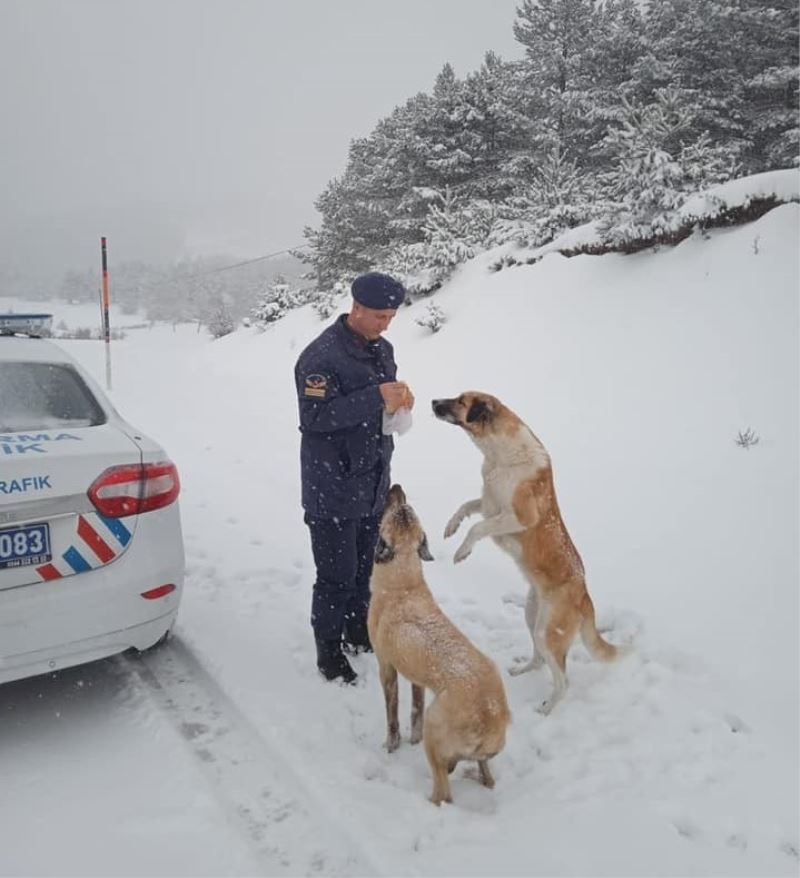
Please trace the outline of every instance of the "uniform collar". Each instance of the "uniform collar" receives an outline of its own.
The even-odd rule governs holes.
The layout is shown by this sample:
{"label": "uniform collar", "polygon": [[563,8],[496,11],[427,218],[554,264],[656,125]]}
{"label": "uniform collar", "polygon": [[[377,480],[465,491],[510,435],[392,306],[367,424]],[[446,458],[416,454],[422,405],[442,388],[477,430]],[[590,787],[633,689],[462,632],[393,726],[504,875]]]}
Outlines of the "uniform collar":
{"label": "uniform collar", "polygon": [[348,314],[339,317],[335,326],[350,351],[357,356],[365,358],[372,358],[380,347],[380,338],[372,341],[365,338],[351,329],[347,323]]}

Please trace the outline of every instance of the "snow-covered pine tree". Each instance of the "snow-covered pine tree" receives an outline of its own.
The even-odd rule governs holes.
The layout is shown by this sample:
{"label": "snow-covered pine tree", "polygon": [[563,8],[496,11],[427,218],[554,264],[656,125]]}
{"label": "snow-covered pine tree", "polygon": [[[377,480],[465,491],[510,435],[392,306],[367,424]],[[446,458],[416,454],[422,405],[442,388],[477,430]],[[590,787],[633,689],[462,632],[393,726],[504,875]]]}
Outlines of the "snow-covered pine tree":
{"label": "snow-covered pine tree", "polygon": [[419,95],[381,120],[370,134],[351,143],[347,167],[341,178],[330,182],[315,204],[323,219],[319,229],[307,228],[304,233],[311,246],[302,259],[314,267],[318,291],[329,290],[339,278],[355,275],[379,265],[392,247],[421,240],[419,221],[427,212],[427,208],[415,191],[415,182],[425,176],[420,170],[424,161],[415,151],[414,121],[422,106],[430,100],[427,96]]}
{"label": "snow-covered pine tree", "polygon": [[595,198],[593,177],[578,170],[576,162],[557,148],[553,148],[532,172],[531,182],[526,186],[519,186],[517,193],[498,206],[497,217],[489,237],[489,243],[496,244],[512,241],[527,246],[540,246],[552,240],[566,230],[588,221],[602,208]]}
{"label": "snow-covered pine tree", "polygon": [[314,204],[322,217],[321,226],[317,229],[306,227],[304,234],[309,244],[308,250],[303,252],[300,258],[312,267],[316,276],[316,286],[318,290],[330,289],[337,278],[349,274],[357,274],[370,269],[370,248],[363,218],[363,212],[352,174],[330,181]]}
{"label": "snow-covered pine tree", "polygon": [[[418,94],[380,121],[369,135],[352,142],[346,172],[320,196],[321,227],[305,231],[311,244],[308,260],[316,272],[318,291],[328,290],[337,279],[382,266],[394,266],[418,292],[433,289],[458,262],[494,238],[473,242],[473,221],[494,209],[512,233],[538,242],[581,220],[586,204],[595,217],[609,195],[644,235],[648,226],[669,226],[668,216],[693,178],[700,187],[725,177],[740,158],[749,172],[788,164],[797,159],[797,8],[791,0],[660,0],[645,5],[639,0],[521,0],[513,30],[527,52],[523,60],[507,64],[489,53],[481,69],[460,80],[448,64],[443,67],[430,94]],[[557,200],[547,190],[548,164],[555,158],[573,162],[579,193],[564,192]],[[678,126],[660,124],[658,106],[667,92],[681,119]],[[437,199],[448,190],[457,202],[445,211]],[[629,169],[635,181],[622,202]]]}
{"label": "snow-covered pine tree", "polygon": [[592,121],[593,69],[589,62],[591,58],[591,44],[597,28],[597,14],[595,0],[524,0],[518,8],[514,28],[516,38],[526,49],[526,58],[523,73],[526,84],[526,113],[533,122],[531,147],[535,158],[557,149],[563,152],[570,148],[580,164],[590,161],[590,148],[596,139]]}
{"label": "snow-covered pine tree", "polygon": [[414,127],[427,177],[423,184],[441,189],[448,188],[452,191],[460,191],[463,185],[468,182],[474,170],[473,150],[475,146],[474,137],[469,125],[470,108],[465,99],[464,83],[456,78],[450,63],[444,65],[435,82],[431,100],[427,105],[428,112],[416,118]]}
{"label": "snow-covered pine tree", "polygon": [[275,322],[285,316],[288,311],[305,303],[305,298],[300,291],[292,289],[283,275],[277,274],[264,292],[251,312],[252,319],[263,326]]}
{"label": "snow-covered pine tree", "polygon": [[621,125],[610,128],[604,144],[615,158],[615,169],[603,177],[608,198],[613,205],[600,228],[607,240],[617,245],[647,241],[667,237],[680,227],[681,221],[677,213],[688,192],[730,178],[733,169],[730,156],[726,150],[712,145],[707,135],[696,136],[691,126],[691,112],[682,105],[680,93],[670,89],[657,90],[654,103],[638,108],[624,101]]}
{"label": "snow-covered pine tree", "polygon": [[[743,162],[749,171],[765,170],[765,142],[755,143],[752,121],[759,113],[758,103],[763,97],[774,107],[783,105],[784,114],[767,121],[766,130],[779,137],[789,128],[796,128],[796,74],[794,78],[794,108],[782,100],[790,95],[792,75],[787,69],[797,65],[797,4],[793,3],[793,13],[786,7],[782,16],[777,4],[740,0],[662,0],[650,6],[647,21],[648,36],[656,62],[651,68],[659,72],[652,80],[653,91],[667,87],[673,90],[687,114],[688,139],[706,134],[717,147],[724,146],[736,161]],[[759,87],[763,83],[768,93],[777,85],[778,101],[771,100]],[[788,84],[789,92],[781,93]]]}
{"label": "snow-covered pine tree", "polygon": [[429,329],[433,334],[438,333],[446,321],[446,316],[443,310],[434,302],[430,302],[426,307],[425,313],[415,320],[416,324]]}
{"label": "snow-covered pine tree", "polygon": [[622,97],[635,103],[648,103],[654,90],[640,78],[644,71],[649,75],[654,63],[645,26],[645,19],[637,0],[606,0],[596,11],[592,38],[586,50],[586,65],[591,82],[590,91],[591,118],[587,120],[591,125],[589,157],[581,164],[596,173],[610,170],[610,160],[601,147],[609,123],[618,120]]}
{"label": "snow-covered pine tree", "polygon": [[494,206],[487,200],[458,198],[449,189],[435,193],[422,228],[425,241],[412,245],[407,245],[396,250],[389,261],[389,270],[397,274],[410,292],[425,293],[437,288],[452,272],[460,264],[473,257],[477,249],[484,245],[495,218]]}
{"label": "snow-covered pine tree", "polygon": [[332,316],[342,306],[344,291],[344,286],[340,281],[334,284],[333,289],[316,294],[311,301],[312,308],[322,320],[326,320]]}
{"label": "snow-covered pine tree", "polygon": [[739,6],[740,30],[748,45],[740,54],[744,92],[743,112],[747,143],[742,156],[744,171],[751,172],[796,166],[800,158],[800,115],[798,111],[798,82],[800,78],[799,28],[800,8],[795,0],[741,0]]}
{"label": "snow-covered pine tree", "polygon": [[517,180],[511,169],[515,155],[527,148],[531,138],[532,121],[523,113],[521,62],[505,62],[493,52],[488,52],[479,70],[467,76],[464,83],[463,98],[466,105],[465,125],[469,126],[471,137],[469,148],[472,158],[472,170],[469,176],[469,197],[486,199],[493,202],[501,201],[513,193]]}

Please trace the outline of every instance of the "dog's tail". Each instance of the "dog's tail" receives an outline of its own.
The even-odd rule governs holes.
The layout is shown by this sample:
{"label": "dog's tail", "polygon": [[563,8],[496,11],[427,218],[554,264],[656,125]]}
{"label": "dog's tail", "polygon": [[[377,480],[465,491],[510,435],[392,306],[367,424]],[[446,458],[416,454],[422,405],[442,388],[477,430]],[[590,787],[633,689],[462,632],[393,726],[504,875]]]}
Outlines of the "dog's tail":
{"label": "dog's tail", "polygon": [[616,646],[606,641],[599,633],[596,626],[594,606],[589,595],[585,594],[583,598],[581,609],[582,613],[582,620],[580,630],[582,641],[589,652],[595,659],[608,662],[623,657],[632,651],[632,647],[628,645]]}

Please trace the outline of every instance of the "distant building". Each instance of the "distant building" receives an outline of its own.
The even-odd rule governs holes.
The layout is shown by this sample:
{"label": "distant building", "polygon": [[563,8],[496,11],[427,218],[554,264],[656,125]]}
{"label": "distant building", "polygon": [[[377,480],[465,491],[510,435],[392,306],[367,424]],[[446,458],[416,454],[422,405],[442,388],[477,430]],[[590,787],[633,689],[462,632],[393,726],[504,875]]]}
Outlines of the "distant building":
{"label": "distant building", "polygon": [[51,330],[53,315],[48,313],[0,313],[0,332],[15,332],[37,334],[49,334]]}

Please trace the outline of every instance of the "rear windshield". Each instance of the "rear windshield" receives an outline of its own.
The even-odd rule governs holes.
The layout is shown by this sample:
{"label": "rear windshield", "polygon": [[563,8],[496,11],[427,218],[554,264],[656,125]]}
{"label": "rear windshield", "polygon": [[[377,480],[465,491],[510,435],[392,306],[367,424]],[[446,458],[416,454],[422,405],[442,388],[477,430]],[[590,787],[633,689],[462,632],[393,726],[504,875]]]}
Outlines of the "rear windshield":
{"label": "rear windshield", "polygon": [[68,364],[56,364],[0,361],[0,433],[18,432],[39,429],[97,426],[106,422],[105,414],[89,388],[76,370]]}

